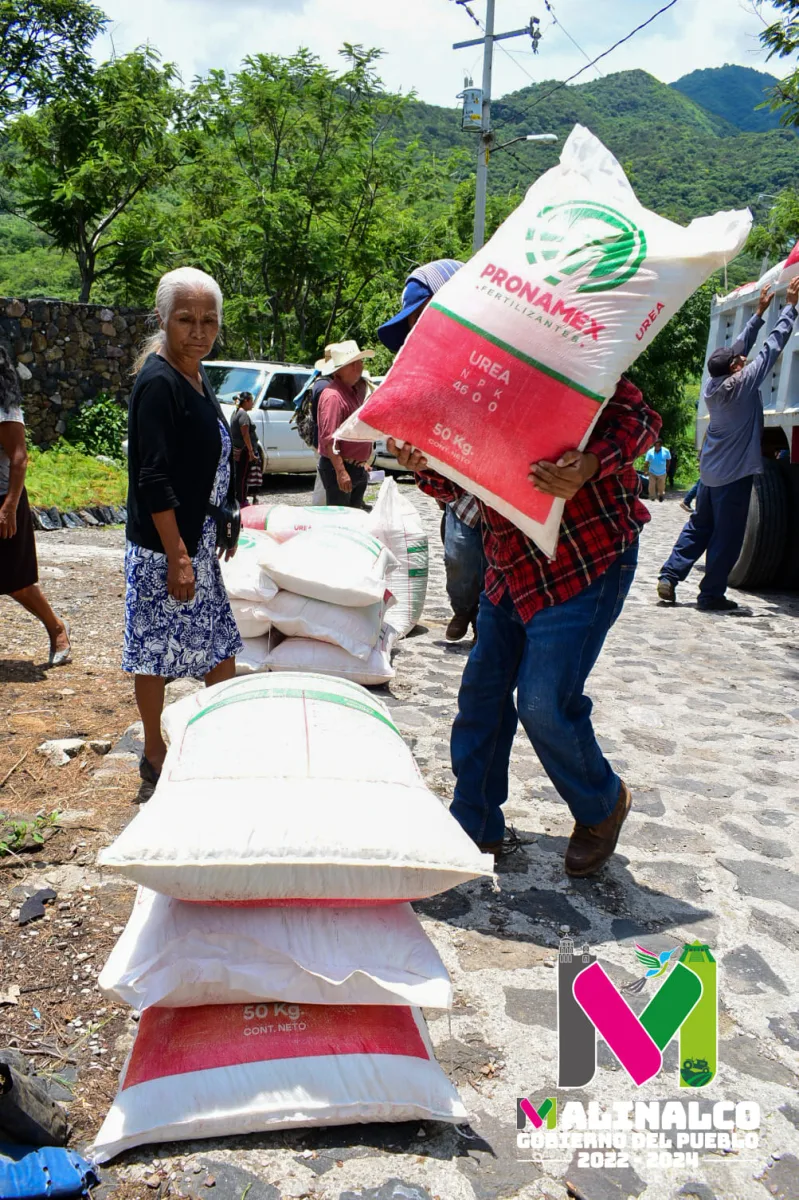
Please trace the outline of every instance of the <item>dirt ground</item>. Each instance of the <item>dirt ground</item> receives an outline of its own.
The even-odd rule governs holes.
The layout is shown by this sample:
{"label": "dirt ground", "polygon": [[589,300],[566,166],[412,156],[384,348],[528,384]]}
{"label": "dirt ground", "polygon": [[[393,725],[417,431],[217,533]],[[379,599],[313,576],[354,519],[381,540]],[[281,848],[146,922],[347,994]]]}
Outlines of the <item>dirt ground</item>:
{"label": "dirt ground", "polygon": [[[47,670],[48,643],[43,627],[9,599],[0,596],[0,836],[11,852],[0,855],[0,1047],[21,1051],[38,1073],[53,1082],[55,1097],[68,1101],[73,1145],[80,1146],[93,1138],[111,1104],[135,1025],[126,1006],[103,1001],[95,980],[129,915],[135,889],[121,881],[102,880],[94,869],[97,855],[135,815],[137,802],[146,798],[135,769],[135,753],[104,755],[108,746],[115,750],[124,731],[138,719],[131,680],[119,669],[124,612],[123,529],[107,528],[38,534],[40,583],[55,611],[69,618],[75,659],[62,668]],[[87,747],[63,766],[52,766],[36,749],[47,739],[84,738]],[[311,493],[304,476],[274,482],[262,498],[267,502],[309,503]],[[52,888],[57,897],[45,905],[44,917],[20,927],[17,912],[27,896],[41,888]],[[142,1194],[140,1184],[130,1192],[123,1183],[102,1195],[127,1200]],[[13,984],[19,987],[18,1003],[3,1004],[1,998]]]}

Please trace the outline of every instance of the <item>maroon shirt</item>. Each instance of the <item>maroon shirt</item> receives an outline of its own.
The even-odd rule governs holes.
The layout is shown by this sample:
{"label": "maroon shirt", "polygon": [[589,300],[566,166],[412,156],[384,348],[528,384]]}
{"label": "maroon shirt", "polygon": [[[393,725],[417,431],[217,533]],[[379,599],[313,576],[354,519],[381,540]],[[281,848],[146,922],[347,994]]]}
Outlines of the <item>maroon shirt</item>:
{"label": "maroon shirt", "polygon": [[[365,401],[367,389],[366,381],[361,380],[352,388],[335,379],[331,379],[329,385],[322,391],[318,402],[317,417],[319,438],[318,447],[320,455],[329,459],[333,446],[335,432],[347,418],[353,414]],[[364,463],[370,458],[372,451],[372,442],[339,440],[336,450],[346,460]]]}

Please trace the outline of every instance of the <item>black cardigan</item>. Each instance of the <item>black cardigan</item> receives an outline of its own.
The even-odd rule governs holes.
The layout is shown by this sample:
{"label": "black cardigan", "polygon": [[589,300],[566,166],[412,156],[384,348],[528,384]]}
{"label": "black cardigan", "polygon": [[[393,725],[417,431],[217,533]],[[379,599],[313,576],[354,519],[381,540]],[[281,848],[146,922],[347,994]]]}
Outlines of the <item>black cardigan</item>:
{"label": "black cardigan", "polygon": [[[150,514],[174,508],[179,531],[190,557],[196,555],[221,453],[221,439],[218,420],[226,424],[223,412],[203,373],[205,395],[200,395],[178,370],[157,354],[150,354],[138,376],[130,398],[128,420],[128,490],[126,536],[131,543],[155,551],[165,551]],[[235,495],[232,469],[229,498]]]}

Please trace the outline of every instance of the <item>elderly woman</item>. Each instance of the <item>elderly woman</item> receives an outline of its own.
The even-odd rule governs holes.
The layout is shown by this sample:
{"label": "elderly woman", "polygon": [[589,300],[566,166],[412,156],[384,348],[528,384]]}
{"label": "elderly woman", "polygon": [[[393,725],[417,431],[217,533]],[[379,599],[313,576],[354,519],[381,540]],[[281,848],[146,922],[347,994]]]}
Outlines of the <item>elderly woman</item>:
{"label": "elderly woman", "polygon": [[126,589],[123,670],[135,674],[135,695],[144,728],[144,753],[139,767],[143,781],[156,784],[167,752],[160,726],[167,677],[203,677],[207,686],[232,678],[241,642],[223,584],[216,547],[216,523],[208,509],[233,499],[230,434],[220,406],[200,365],[214,344],[221,323],[222,297],[216,281],[194,268],[181,268],[162,276],[155,297],[160,330],[145,346],[136,365],[137,375],[129,406],[129,483],[125,565]]}
{"label": "elderly woman", "polygon": [[44,624],[50,640],[49,666],[61,666],[69,660],[71,652],[68,623],[56,616],[38,585],[38,568],[33,526],[25,485],[28,459],[26,449],[21,394],[16,372],[5,349],[0,346],[0,595],[8,595]]}
{"label": "elderly woman", "polygon": [[318,424],[319,474],[325,489],[327,505],[363,507],[368,480],[367,464],[372,456],[372,442],[346,440],[337,443],[334,435],[339,426],[365,402],[368,387],[363,377],[363,359],[374,357],[374,350],[360,350],[355,341],[346,341],[325,347],[325,361],[321,363],[321,375],[329,381],[318,399]]}

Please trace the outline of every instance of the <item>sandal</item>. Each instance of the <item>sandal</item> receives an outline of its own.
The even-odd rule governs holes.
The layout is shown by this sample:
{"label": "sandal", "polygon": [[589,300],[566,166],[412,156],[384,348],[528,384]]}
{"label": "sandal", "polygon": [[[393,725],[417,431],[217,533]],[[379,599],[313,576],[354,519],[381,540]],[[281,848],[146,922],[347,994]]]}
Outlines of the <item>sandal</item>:
{"label": "sandal", "polygon": [[161,772],[154,767],[145,756],[142,756],[139,765],[139,773],[142,780],[153,787],[156,786],[160,778]]}
{"label": "sandal", "polygon": [[67,664],[71,657],[72,649],[70,639],[71,628],[68,620],[64,619],[64,626],[68,644],[66,648],[58,650],[51,646],[48,664],[49,667],[56,667]]}

